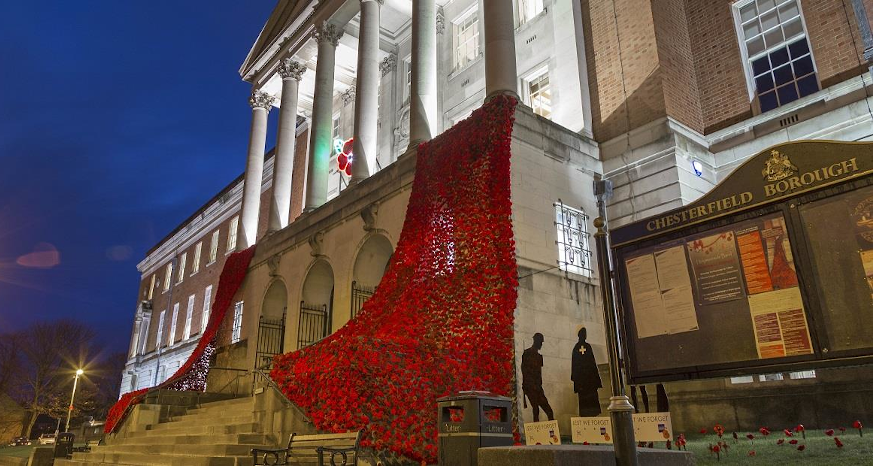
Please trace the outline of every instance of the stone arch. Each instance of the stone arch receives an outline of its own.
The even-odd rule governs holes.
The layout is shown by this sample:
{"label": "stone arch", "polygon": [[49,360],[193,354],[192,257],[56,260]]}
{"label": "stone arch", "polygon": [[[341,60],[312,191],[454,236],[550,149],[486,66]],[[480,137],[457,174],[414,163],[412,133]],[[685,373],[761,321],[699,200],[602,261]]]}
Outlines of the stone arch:
{"label": "stone arch", "polygon": [[284,281],[280,279],[275,279],[270,285],[263,299],[261,309],[261,316],[268,319],[277,319],[282,317],[285,313],[287,309],[288,293]]}
{"label": "stone arch", "polygon": [[313,344],[331,333],[332,329],[333,304],[334,296],[334,271],[329,262],[323,259],[316,259],[307,272],[301,291],[301,299],[299,307],[297,345],[298,349]]}
{"label": "stone arch", "polygon": [[391,241],[385,236],[381,234],[372,234],[366,238],[359,249],[354,262],[352,272],[350,317],[354,318],[365,302],[375,291],[376,286],[380,283],[393,253],[393,247]]}

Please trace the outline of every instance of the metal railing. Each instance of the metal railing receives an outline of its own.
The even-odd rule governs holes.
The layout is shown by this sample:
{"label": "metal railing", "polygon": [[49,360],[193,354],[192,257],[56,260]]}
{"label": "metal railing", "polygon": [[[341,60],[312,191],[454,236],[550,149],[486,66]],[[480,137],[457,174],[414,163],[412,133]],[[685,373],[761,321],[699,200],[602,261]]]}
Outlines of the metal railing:
{"label": "metal railing", "polygon": [[313,344],[319,341],[328,335],[329,331],[329,315],[327,305],[308,305],[301,300],[298,333],[298,343],[297,348],[300,349]]}
{"label": "metal railing", "polygon": [[352,294],[350,314],[350,318],[354,319],[362,308],[364,304],[375,292],[375,287],[371,287],[357,284],[357,281],[352,281]]}

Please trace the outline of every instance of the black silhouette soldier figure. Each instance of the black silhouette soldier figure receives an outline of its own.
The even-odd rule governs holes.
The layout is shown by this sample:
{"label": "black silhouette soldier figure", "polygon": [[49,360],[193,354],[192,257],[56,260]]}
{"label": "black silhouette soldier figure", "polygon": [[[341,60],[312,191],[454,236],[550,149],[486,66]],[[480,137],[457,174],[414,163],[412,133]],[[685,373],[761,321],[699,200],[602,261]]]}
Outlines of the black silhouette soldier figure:
{"label": "black silhouette soldier figure", "polygon": [[579,340],[573,348],[571,362],[571,379],[574,384],[574,390],[577,394],[579,416],[596,416],[600,414],[601,410],[598,393],[598,389],[603,387],[591,345],[586,341],[587,335],[586,327],[582,327],[578,333]]}
{"label": "black silhouette soldier figure", "polygon": [[542,375],[543,357],[539,353],[544,341],[544,336],[540,333],[533,334],[533,343],[531,347],[523,351],[521,364],[523,396],[530,402],[533,413],[533,418],[534,422],[539,422],[539,417],[540,407],[545,412],[549,420],[554,420],[553,410],[552,410],[542,388]]}

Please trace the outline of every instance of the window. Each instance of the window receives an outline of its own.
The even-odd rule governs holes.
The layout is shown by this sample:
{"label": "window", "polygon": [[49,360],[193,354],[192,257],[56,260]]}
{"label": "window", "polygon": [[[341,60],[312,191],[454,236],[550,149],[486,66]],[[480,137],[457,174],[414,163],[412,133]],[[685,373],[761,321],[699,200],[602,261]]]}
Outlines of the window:
{"label": "window", "polygon": [[172,319],[170,325],[170,331],[168,337],[168,345],[173,345],[176,340],[176,334],[177,324],[179,309],[179,303],[175,303],[173,308]]}
{"label": "window", "polygon": [[342,115],[338,114],[333,117],[332,124],[332,136],[334,140],[341,139],[339,140],[344,140],[341,135],[341,116]]}
{"label": "window", "polygon": [[473,10],[457,21],[453,23],[453,45],[454,55],[453,64],[455,70],[459,70],[465,67],[479,56],[479,27],[477,11]]}
{"label": "window", "polygon": [[219,239],[219,229],[212,233],[212,238],[210,246],[209,261],[208,263],[210,264],[215,262],[217,258],[218,245]]}
{"label": "window", "polygon": [[558,263],[561,270],[589,277],[591,276],[589,237],[587,230],[587,223],[588,217],[584,212],[565,205],[560,200],[555,204],[557,235]]}
{"label": "window", "polygon": [[154,289],[156,285],[156,274],[152,274],[149,287],[147,293],[147,299],[152,301],[153,297]]}
{"label": "window", "polygon": [[761,112],[766,112],[816,92],[819,88],[813,59],[805,32],[799,0],[749,0],[735,3],[735,18],[751,94],[757,95]]}
{"label": "window", "polygon": [[231,221],[229,227],[227,247],[227,253],[233,252],[236,248],[238,231],[239,227],[239,216],[235,216]]}
{"label": "window", "polygon": [[156,343],[155,348],[159,348],[161,345],[163,335],[163,331],[166,311],[161,311],[159,318],[158,329],[157,327]]}
{"label": "window", "polygon": [[543,0],[517,0],[518,14],[518,26],[523,25],[535,17],[544,10]]}
{"label": "window", "polygon": [[241,337],[241,332],[243,309],[243,301],[235,303],[234,312],[232,330],[231,339],[231,343],[236,343],[240,341]]}
{"label": "window", "polygon": [[551,96],[548,71],[547,68],[544,68],[536,73],[530,78],[526,80],[527,86],[527,90],[531,107],[536,114],[550,119],[551,113]]}
{"label": "window", "polygon": [[205,291],[204,300],[203,310],[201,318],[201,332],[204,332],[208,323],[208,320],[210,315],[211,307],[212,285],[206,287]]}
{"label": "window", "polygon": [[148,318],[144,318],[143,324],[142,339],[142,344],[139,353],[141,354],[145,354],[146,350],[147,338],[146,338],[148,334],[150,322],[150,318],[146,317]]}
{"label": "window", "polygon": [[405,80],[404,91],[404,102],[408,102],[410,98],[411,94],[412,68],[411,63],[411,59],[407,60],[404,60]]}
{"label": "window", "polygon": [[730,380],[732,384],[740,384],[753,383],[754,381],[754,377],[750,375],[748,376],[731,377]]}
{"label": "window", "polygon": [[183,334],[183,340],[187,340],[191,335],[192,320],[195,300],[195,296],[193,294],[189,296],[187,305],[186,318]]}
{"label": "window", "polygon": [[759,381],[761,382],[776,381],[780,381],[784,380],[784,377],[782,373],[775,373],[771,374],[763,374],[758,376]]}
{"label": "window", "polygon": [[816,370],[809,370],[805,371],[791,372],[789,374],[789,378],[793,380],[804,379],[811,379],[816,378]]}
{"label": "window", "polygon": [[173,271],[173,263],[171,262],[167,264],[166,269],[166,274],[164,282],[164,292],[168,291],[170,287],[172,279]]}
{"label": "window", "polygon": [[183,282],[185,273],[185,269],[187,261],[187,251],[181,257],[179,264],[179,267],[177,275],[177,284]]}
{"label": "window", "polygon": [[192,265],[192,269],[191,276],[199,272],[201,256],[202,246],[202,241],[198,242],[195,248],[194,256]]}

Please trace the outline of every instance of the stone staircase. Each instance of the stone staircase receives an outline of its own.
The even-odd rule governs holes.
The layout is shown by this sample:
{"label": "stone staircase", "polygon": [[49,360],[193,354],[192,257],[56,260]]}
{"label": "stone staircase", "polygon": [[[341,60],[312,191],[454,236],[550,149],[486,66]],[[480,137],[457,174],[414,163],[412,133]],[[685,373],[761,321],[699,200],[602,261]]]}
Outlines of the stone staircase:
{"label": "stone staircase", "polygon": [[253,397],[246,397],[206,403],[195,409],[182,409],[184,414],[172,416],[143,430],[117,434],[107,445],[97,446],[87,453],[74,453],[72,459],[54,461],[56,466],[118,465],[228,466],[251,466],[253,462],[249,452],[254,447],[276,445],[271,435],[265,434],[253,416]]}

